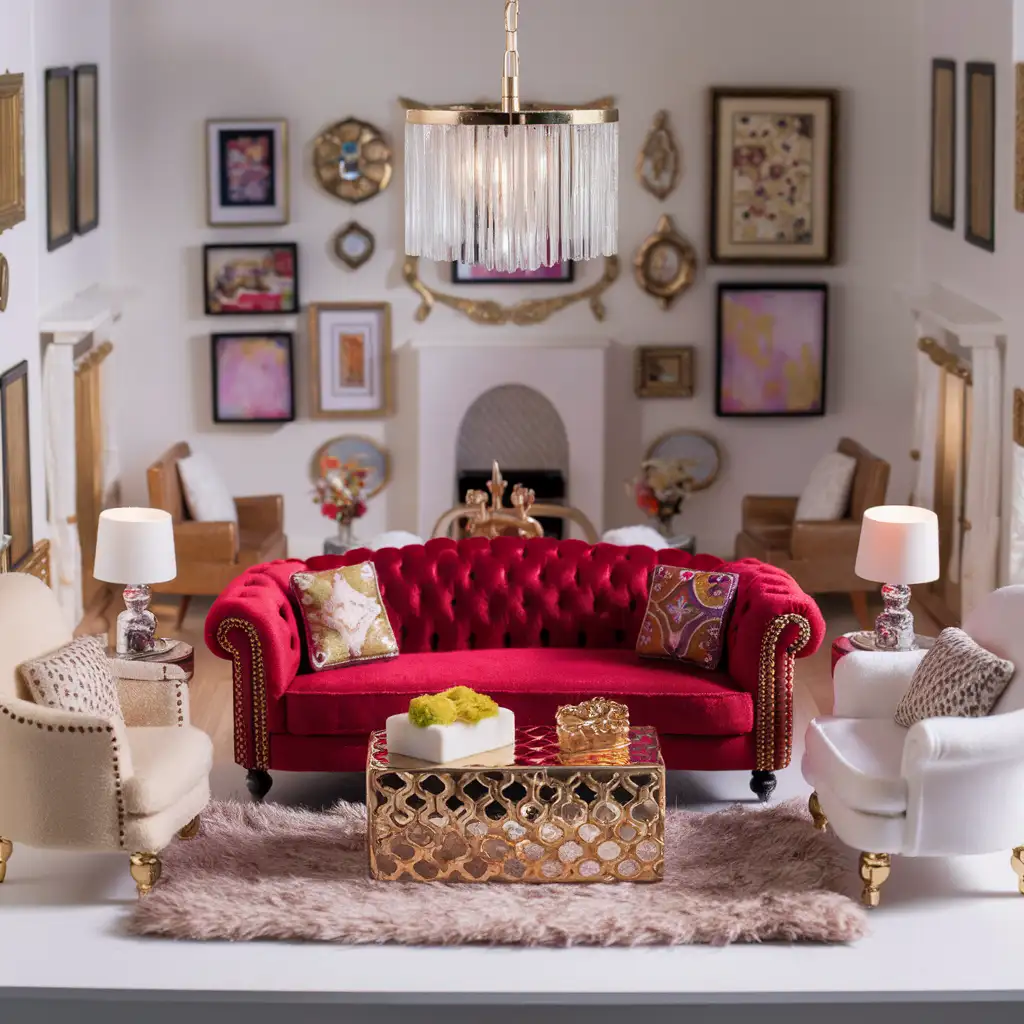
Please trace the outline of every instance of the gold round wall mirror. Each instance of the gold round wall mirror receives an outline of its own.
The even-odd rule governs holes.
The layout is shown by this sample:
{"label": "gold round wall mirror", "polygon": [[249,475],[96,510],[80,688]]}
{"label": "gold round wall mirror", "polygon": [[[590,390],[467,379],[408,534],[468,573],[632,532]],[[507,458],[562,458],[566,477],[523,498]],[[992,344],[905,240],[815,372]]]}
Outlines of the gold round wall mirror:
{"label": "gold round wall mirror", "polygon": [[373,235],[361,225],[354,221],[348,224],[339,231],[335,237],[333,245],[335,256],[352,270],[359,268],[371,258],[375,248],[375,241]]}
{"label": "gold round wall mirror", "polygon": [[314,172],[319,183],[329,193],[347,202],[358,203],[371,198],[388,187],[393,173],[393,158],[391,150],[380,131],[373,125],[357,119],[350,118],[330,126],[314,141],[313,154]]}
{"label": "gold round wall mirror", "polygon": [[0,313],[6,309],[9,292],[9,283],[10,277],[8,261],[4,255],[0,252]]}
{"label": "gold round wall mirror", "polygon": [[660,218],[655,232],[646,239],[634,256],[634,271],[637,282],[644,291],[656,298],[663,309],[668,309],[674,300],[691,286],[695,280],[698,261],[696,250],[686,239],[677,233],[670,216],[664,215]]}
{"label": "gold round wall mirror", "polygon": [[371,438],[358,435],[344,435],[328,440],[317,449],[310,462],[310,477],[314,484],[324,471],[324,458],[335,460],[338,465],[351,465],[361,467],[367,471],[364,497],[368,499],[374,497],[386,486],[390,478],[390,458],[387,450]]}
{"label": "gold round wall mirror", "polygon": [[696,491],[705,489],[715,482],[719,474],[721,466],[721,453],[717,443],[711,436],[695,430],[679,429],[662,435],[649,447],[644,460],[682,461],[693,481],[689,490]]}

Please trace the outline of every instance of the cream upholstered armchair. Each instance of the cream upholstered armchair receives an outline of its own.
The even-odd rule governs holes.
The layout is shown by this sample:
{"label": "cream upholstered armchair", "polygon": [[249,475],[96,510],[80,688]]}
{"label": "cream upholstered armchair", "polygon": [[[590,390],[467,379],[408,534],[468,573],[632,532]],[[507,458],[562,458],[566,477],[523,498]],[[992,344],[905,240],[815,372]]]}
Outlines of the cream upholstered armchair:
{"label": "cream upholstered armchair", "polygon": [[34,703],[18,672],[19,664],[56,649],[72,639],[55,595],[42,581],[22,573],[0,574],[0,883],[16,842],[31,846],[89,850],[123,850],[131,854],[131,872],[141,896],[148,892],[160,876],[159,852],[177,835],[189,839],[198,832],[200,814],[210,800],[209,775],[212,762],[212,743],[205,733],[189,725],[187,684],[179,667],[113,661],[124,720],[54,709]]}
{"label": "cream upholstered armchair", "polygon": [[988,595],[969,615],[962,628],[981,646],[1016,665],[1016,672],[989,716],[982,718],[940,717],[922,720],[905,730],[892,717],[925,651],[877,652],[855,650],[840,658],[834,669],[834,715],[814,718],[807,729],[802,767],[804,777],[814,789],[809,806],[817,828],[832,827],[841,841],[861,851],[862,903],[877,907],[881,886],[889,875],[891,854],[913,857],[979,854],[1013,849],[1011,863],[1024,894],[1024,846],[1024,815],[1024,606],[1024,585],[1005,587]]}

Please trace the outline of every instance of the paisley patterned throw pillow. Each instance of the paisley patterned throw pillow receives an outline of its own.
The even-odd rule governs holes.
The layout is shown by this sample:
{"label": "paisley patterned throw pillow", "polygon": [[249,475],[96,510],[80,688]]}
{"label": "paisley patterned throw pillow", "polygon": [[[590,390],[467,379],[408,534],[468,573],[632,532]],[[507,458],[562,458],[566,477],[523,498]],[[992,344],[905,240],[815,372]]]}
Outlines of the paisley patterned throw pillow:
{"label": "paisley patterned throw pillow", "polygon": [[123,719],[116,681],[108,661],[105,640],[96,636],[84,636],[71,641],[51,653],[19,665],[19,671],[36,704],[48,707],[106,718]]}
{"label": "paisley patterned throw pillow", "polygon": [[314,671],[398,656],[399,649],[381,597],[375,567],[370,561],[315,573],[302,572],[292,575],[291,584],[304,618],[309,660]]}
{"label": "paisley patterned throw pillow", "polygon": [[735,597],[739,579],[736,573],[699,571],[675,566],[657,565],[652,575],[648,604],[635,649],[642,656],[669,658],[686,661],[711,670],[718,668],[724,648],[724,627]]}
{"label": "paisley patterned throw pillow", "polygon": [[919,662],[908,688],[898,705],[894,717],[898,725],[909,727],[918,721],[933,717],[983,717],[989,714],[1014,675],[1014,664],[997,656],[979,645],[962,629],[948,627],[941,632],[934,645]]}

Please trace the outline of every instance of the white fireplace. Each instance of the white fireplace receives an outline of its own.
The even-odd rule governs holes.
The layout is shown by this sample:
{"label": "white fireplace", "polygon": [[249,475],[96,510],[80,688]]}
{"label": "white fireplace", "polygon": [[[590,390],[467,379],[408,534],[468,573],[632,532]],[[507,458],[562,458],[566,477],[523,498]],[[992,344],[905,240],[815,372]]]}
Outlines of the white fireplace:
{"label": "white fireplace", "polygon": [[[605,485],[606,340],[545,339],[490,336],[483,331],[470,337],[415,341],[419,431],[418,444],[418,534],[428,538],[437,519],[455,504],[460,430],[467,413],[483,395],[509,385],[523,386],[543,397],[560,418],[567,444],[567,503],[582,510],[600,532],[602,528]],[[530,437],[530,431],[552,431],[551,417],[523,417],[527,421],[515,425],[517,449],[544,452],[551,448],[548,436]],[[583,537],[574,525],[569,536]]]}

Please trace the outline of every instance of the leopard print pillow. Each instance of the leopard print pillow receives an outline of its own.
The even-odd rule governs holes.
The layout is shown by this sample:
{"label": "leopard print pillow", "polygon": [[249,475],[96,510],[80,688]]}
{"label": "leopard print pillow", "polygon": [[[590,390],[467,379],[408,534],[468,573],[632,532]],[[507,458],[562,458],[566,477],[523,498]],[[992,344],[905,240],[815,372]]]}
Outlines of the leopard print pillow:
{"label": "leopard print pillow", "polygon": [[123,719],[116,681],[109,665],[104,639],[94,636],[84,636],[71,641],[51,653],[19,665],[21,675],[38,705],[105,718]]}
{"label": "leopard print pillow", "polygon": [[907,728],[920,720],[933,717],[983,717],[989,714],[1013,676],[1016,666],[983,648],[961,629],[949,628],[943,630],[933,646],[920,661],[908,689],[896,709],[895,722]]}

